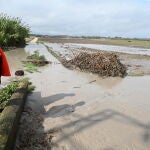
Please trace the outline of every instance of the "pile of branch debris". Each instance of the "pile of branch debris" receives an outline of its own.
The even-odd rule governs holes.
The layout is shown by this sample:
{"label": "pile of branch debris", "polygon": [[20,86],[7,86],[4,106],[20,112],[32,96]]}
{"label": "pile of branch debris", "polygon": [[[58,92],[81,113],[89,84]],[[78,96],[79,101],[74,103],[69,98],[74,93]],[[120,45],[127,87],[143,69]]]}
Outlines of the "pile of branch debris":
{"label": "pile of branch debris", "polygon": [[77,68],[83,71],[86,71],[98,74],[101,76],[110,76],[114,77],[117,76],[124,77],[126,74],[126,68],[120,61],[117,55],[116,55],[112,53],[89,53],[83,52],[76,56],[71,60],[67,61],[68,60],[63,61],[63,65],[69,68]]}

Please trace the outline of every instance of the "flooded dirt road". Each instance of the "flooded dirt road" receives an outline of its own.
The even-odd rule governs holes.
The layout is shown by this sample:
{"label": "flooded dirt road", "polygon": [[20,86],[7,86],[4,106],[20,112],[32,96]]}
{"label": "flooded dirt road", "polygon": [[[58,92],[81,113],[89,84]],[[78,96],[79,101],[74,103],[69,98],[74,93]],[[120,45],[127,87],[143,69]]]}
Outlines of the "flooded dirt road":
{"label": "flooded dirt road", "polygon": [[[150,144],[150,99],[150,76],[118,78],[106,78],[104,79],[92,74],[85,73],[77,71],[72,71],[65,68],[60,64],[58,60],[51,55],[43,45],[39,44],[31,44],[26,47],[25,52],[30,51],[38,50],[47,57],[47,59],[53,63],[43,68],[39,72],[27,75],[36,87],[35,91],[28,97],[27,103],[33,110],[41,113],[44,119],[43,124],[43,132],[53,132],[52,145],[52,150],[128,150],[149,150]],[[11,59],[9,59],[10,63],[16,63]],[[15,61],[19,61],[17,57]]]}

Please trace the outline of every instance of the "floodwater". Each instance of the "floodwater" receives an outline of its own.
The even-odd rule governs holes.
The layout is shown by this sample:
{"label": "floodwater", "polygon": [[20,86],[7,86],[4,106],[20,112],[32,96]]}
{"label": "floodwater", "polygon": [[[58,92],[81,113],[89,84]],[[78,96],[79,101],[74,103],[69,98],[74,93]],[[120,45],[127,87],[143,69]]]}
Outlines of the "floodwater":
{"label": "floodwater", "polygon": [[66,43],[65,46],[68,46],[74,48],[80,48],[84,47],[98,50],[102,50],[115,52],[119,52],[131,54],[136,54],[145,55],[149,55],[150,57],[150,49],[146,48],[138,48],[134,47],[120,46],[109,45],[97,44],[80,44]]}
{"label": "floodwater", "polygon": [[[36,111],[40,112],[44,118],[43,126],[45,131],[57,129],[54,133],[52,150],[128,150],[149,150],[150,146],[150,91],[149,93],[150,85],[150,76],[118,78],[101,78],[95,75],[82,72],[69,70],[61,65],[58,60],[51,55],[43,45],[39,44],[29,44],[23,52],[19,52],[21,57],[25,57],[27,52],[31,52],[38,50],[48,58],[52,63],[40,70],[39,72],[27,75],[36,87],[35,91],[28,98],[27,103]],[[17,63],[13,62],[23,59],[14,54],[14,59],[9,59],[9,63],[12,64],[14,70]],[[11,58],[10,54],[11,52],[6,54]]]}
{"label": "floodwater", "polygon": [[44,44],[51,48],[57,53],[57,52],[63,55],[63,57],[64,55],[66,59],[69,60],[71,55],[72,55],[72,52],[67,50],[64,46],[64,44],[56,43],[46,43]]}
{"label": "floodwater", "polygon": [[[39,53],[45,56],[48,60],[50,59],[51,61],[52,57],[50,57],[49,53],[45,47],[45,46],[38,44],[40,45],[32,43],[28,45],[25,46],[27,47],[23,48],[25,49],[21,48],[16,49],[6,52],[6,54],[9,64],[11,72],[11,76],[12,75],[9,79],[9,77],[2,77],[2,84],[6,85],[8,80],[8,83],[11,78],[15,78],[15,71],[20,70],[24,70],[24,66],[22,62],[26,60],[26,58],[29,54],[33,54],[35,50],[36,51],[37,51],[41,52]],[[25,72],[25,75],[29,75],[29,73]]]}
{"label": "floodwater", "polygon": [[[127,73],[132,76],[135,75],[150,75],[150,57],[145,55],[139,55],[131,54],[120,53],[116,54],[118,55],[120,60],[124,65],[128,66],[127,69]],[[74,46],[74,44],[70,44],[54,43],[46,43],[44,44],[52,48],[55,52],[60,54],[66,58],[68,60],[72,59],[73,58],[79,54],[81,52],[85,52],[83,51],[90,52],[94,52],[92,49],[92,51],[88,49],[86,50],[85,48]],[[89,44],[83,44],[86,45],[88,47]],[[131,47],[128,47],[128,52],[130,48]],[[108,45],[107,45],[108,47],[110,46]]]}

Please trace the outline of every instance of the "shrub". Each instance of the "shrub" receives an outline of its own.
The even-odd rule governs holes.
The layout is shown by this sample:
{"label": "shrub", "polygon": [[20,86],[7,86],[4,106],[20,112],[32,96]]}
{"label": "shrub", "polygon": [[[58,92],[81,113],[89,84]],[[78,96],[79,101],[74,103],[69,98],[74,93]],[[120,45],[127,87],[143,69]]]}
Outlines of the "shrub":
{"label": "shrub", "polygon": [[12,83],[0,91],[0,109],[4,109],[4,108],[9,102],[10,98],[12,95],[16,90],[18,86],[18,82],[12,82]]}
{"label": "shrub", "polygon": [[29,31],[30,31],[28,27],[22,23],[20,19],[18,18],[11,17],[5,14],[0,14],[0,44],[2,47],[17,46],[24,46],[25,44],[25,38],[29,36]]}
{"label": "shrub", "polygon": [[31,55],[26,58],[29,59],[30,59],[42,61],[46,61],[46,59],[44,55],[40,55],[39,51],[34,51],[34,54]]}
{"label": "shrub", "polygon": [[30,73],[37,72],[38,70],[38,66],[34,64],[31,62],[25,62],[24,65],[26,69],[26,71]]}

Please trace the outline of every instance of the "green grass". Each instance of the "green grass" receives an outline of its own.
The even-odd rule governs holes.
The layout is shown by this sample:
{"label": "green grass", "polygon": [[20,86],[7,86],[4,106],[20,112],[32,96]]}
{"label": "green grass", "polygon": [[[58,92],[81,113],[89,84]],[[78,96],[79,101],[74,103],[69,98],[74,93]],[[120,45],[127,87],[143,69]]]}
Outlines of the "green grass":
{"label": "green grass", "polygon": [[145,40],[131,39],[114,39],[116,38],[112,39],[106,39],[108,38],[104,39],[94,39],[97,40],[101,43],[102,42],[104,44],[121,45],[128,46],[146,47],[150,47],[150,40]]}
{"label": "green grass", "polygon": [[40,61],[45,61],[46,59],[44,55],[40,55],[39,52],[40,51],[34,51],[34,54],[27,56],[27,59],[39,60]]}
{"label": "green grass", "polygon": [[44,42],[42,41],[38,41],[35,43],[40,44],[44,44]]}
{"label": "green grass", "polygon": [[25,62],[24,65],[26,69],[26,71],[30,73],[37,72],[38,70],[38,66],[37,66],[31,62]]}
{"label": "green grass", "polygon": [[27,62],[29,61],[24,62],[24,66],[26,69],[26,71],[30,73],[37,72],[39,67],[38,64],[34,64],[34,60],[41,61],[46,61],[46,59],[44,55],[40,55],[38,51],[35,51],[34,53],[28,56],[27,55],[27,59],[33,60],[33,62]]}
{"label": "green grass", "polygon": [[7,104],[8,106],[10,98],[12,95],[16,90],[18,86],[19,82],[13,82],[6,87],[0,91],[0,109],[4,109],[6,106]]}
{"label": "green grass", "polygon": [[128,76],[135,77],[145,76],[144,75],[144,73],[142,72],[138,72],[140,73],[129,73]]}
{"label": "green grass", "polygon": [[33,92],[34,91],[36,87],[33,85],[31,81],[28,81],[31,79],[27,77],[25,78],[23,78],[19,80],[19,82],[28,83],[26,82],[30,83],[28,85],[28,92],[29,94]]}
{"label": "green grass", "polygon": [[12,95],[17,89],[20,82],[26,82],[24,83],[28,82],[29,83],[28,88],[28,93],[30,93],[34,91],[35,90],[35,86],[31,84],[33,83],[31,82],[29,82],[29,78],[23,78],[21,79],[16,81],[12,81],[7,87],[3,88],[0,92],[0,110],[2,110],[9,104],[10,100],[10,99]]}

